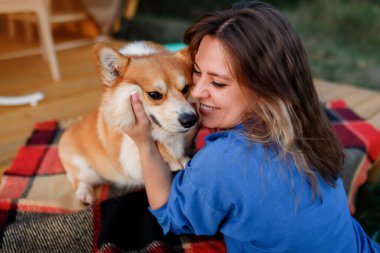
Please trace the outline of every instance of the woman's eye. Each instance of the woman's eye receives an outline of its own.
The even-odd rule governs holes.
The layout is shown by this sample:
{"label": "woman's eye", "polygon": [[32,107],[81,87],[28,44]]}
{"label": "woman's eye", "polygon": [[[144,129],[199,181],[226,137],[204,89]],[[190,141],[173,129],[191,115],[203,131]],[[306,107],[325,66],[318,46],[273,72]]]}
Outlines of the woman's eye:
{"label": "woman's eye", "polygon": [[181,93],[182,91],[182,94],[184,94],[188,93],[190,86],[191,85],[184,85],[186,86],[182,89]]}
{"label": "woman's eye", "polygon": [[223,87],[227,85],[223,83],[217,83],[219,82],[212,81],[211,84],[216,87]]}
{"label": "woman's eye", "polygon": [[161,93],[154,91],[156,92],[147,92],[150,98],[152,98],[154,100],[158,100],[162,99],[163,95]]}
{"label": "woman's eye", "polygon": [[192,70],[193,73],[197,74],[201,74],[201,72],[194,68]]}

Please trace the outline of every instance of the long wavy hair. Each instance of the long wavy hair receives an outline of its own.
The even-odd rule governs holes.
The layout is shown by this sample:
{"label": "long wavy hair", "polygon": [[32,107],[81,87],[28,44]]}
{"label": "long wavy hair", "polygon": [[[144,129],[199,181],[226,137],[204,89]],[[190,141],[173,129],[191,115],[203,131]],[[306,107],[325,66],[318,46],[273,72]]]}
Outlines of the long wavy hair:
{"label": "long wavy hair", "polygon": [[193,61],[202,40],[207,34],[216,37],[221,43],[224,49],[229,55],[229,66],[239,84],[249,89],[253,108],[246,114],[244,123],[247,129],[249,139],[263,143],[267,147],[275,147],[279,150],[278,154],[285,159],[292,158],[295,162],[297,169],[304,174],[314,193],[319,191],[317,173],[329,184],[335,186],[336,179],[342,174],[343,154],[341,144],[337,139],[324,113],[314,86],[308,60],[300,39],[285,16],[279,11],[269,4],[257,1],[237,3],[228,9],[208,13],[186,31],[184,41],[188,46]]}

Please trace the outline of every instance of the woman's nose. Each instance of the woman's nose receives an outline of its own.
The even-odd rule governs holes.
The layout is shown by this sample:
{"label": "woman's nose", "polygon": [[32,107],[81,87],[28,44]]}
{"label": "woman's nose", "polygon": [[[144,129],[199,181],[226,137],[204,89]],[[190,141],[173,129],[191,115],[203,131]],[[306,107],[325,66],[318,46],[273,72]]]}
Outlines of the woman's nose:
{"label": "woman's nose", "polygon": [[208,93],[207,86],[206,87],[205,82],[200,79],[194,86],[192,90],[191,91],[191,96],[195,98],[207,98],[209,95],[209,91]]}

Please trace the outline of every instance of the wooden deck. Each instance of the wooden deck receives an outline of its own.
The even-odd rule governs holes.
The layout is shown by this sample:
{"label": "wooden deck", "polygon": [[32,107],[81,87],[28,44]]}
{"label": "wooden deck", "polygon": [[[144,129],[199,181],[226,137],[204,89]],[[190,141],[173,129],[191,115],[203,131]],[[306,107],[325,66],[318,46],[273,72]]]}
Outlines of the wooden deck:
{"label": "wooden deck", "polygon": [[349,107],[353,109],[356,113],[365,119],[375,127],[380,130],[380,92],[372,91],[355,87],[345,84],[338,84],[325,81],[321,80],[315,80],[315,84],[321,101],[324,102],[333,100],[338,99],[344,99],[347,103]]}
{"label": "wooden deck", "polygon": [[[39,56],[33,56],[3,61],[0,61],[0,96],[10,96],[21,95],[33,92],[40,91],[44,93],[45,99],[36,106],[27,106],[0,107],[0,170],[6,168],[14,157],[17,151],[24,143],[26,139],[30,134],[34,124],[38,122],[54,119],[60,120],[79,116],[85,114],[98,104],[101,92],[100,80],[95,71],[91,53],[91,45],[78,48],[65,50],[58,53],[58,58],[63,80],[55,83],[51,79],[48,64]],[[316,80],[315,84],[322,101],[327,101],[341,98],[346,100],[349,106],[378,129],[380,129],[380,93],[356,88],[348,85],[331,83],[326,81]],[[110,43],[116,48],[122,46],[121,42]]]}

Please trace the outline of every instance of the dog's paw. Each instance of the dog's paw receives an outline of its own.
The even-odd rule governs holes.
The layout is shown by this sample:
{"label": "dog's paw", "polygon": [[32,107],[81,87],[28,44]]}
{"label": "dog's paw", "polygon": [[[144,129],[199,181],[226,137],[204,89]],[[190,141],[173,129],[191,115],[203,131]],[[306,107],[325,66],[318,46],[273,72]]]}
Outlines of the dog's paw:
{"label": "dog's paw", "polygon": [[76,198],[82,203],[86,205],[92,205],[95,201],[95,197],[93,187],[89,185],[84,183],[80,183],[76,191]]}
{"label": "dog's paw", "polygon": [[180,160],[181,165],[181,169],[184,169],[187,163],[190,159],[190,157],[184,156],[186,157],[182,157]]}

